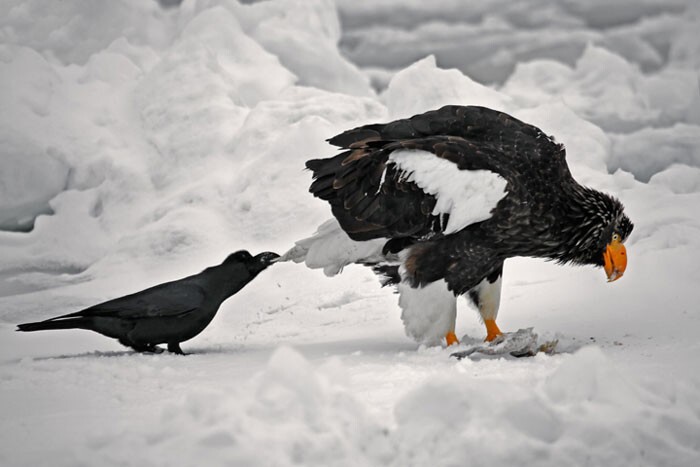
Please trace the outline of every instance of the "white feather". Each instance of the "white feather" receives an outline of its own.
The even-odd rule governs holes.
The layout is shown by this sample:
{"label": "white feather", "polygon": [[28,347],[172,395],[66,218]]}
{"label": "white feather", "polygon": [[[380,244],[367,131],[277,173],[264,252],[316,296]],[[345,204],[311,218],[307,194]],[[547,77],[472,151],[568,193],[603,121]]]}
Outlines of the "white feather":
{"label": "white feather", "polygon": [[479,298],[479,312],[483,320],[491,319],[495,320],[498,314],[501,292],[502,278],[500,275],[494,283],[491,283],[485,278],[475,287],[471,290],[478,294]]}
{"label": "white feather", "polygon": [[456,318],[456,299],[454,294],[447,289],[447,283],[443,280],[438,280],[423,287],[413,288],[405,282],[398,284],[399,298],[399,305],[402,310],[401,318],[404,324],[406,334],[420,343],[428,345],[436,345],[440,344],[448,331],[454,331]]}
{"label": "white feather", "polygon": [[414,182],[424,191],[435,196],[437,201],[432,215],[450,214],[449,220],[444,232],[448,234],[456,232],[471,224],[488,219],[498,202],[505,196],[506,180],[497,174],[487,170],[460,170],[454,163],[436,156],[432,153],[420,150],[398,150],[390,154],[389,159],[403,172],[402,178]]}
{"label": "white feather", "polygon": [[382,238],[359,242],[351,239],[342,229],[336,219],[333,218],[325,222],[320,226],[315,234],[310,237],[297,241],[293,247],[281,257],[279,261],[286,261],[303,262],[310,268],[314,269],[323,268],[325,274],[331,276],[340,273],[344,266],[357,262],[370,261],[374,260],[378,261],[384,259],[382,249],[387,240]]}

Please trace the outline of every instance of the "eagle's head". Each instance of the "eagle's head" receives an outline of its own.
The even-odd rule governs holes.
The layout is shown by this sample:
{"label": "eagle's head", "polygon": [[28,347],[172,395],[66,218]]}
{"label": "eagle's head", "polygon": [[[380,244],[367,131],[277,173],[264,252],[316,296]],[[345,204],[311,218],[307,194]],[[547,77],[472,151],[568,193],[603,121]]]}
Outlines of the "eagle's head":
{"label": "eagle's head", "polygon": [[579,205],[582,209],[580,225],[575,228],[574,240],[576,251],[571,259],[573,263],[584,264],[590,264],[603,267],[610,282],[617,280],[624,274],[627,263],[627,253],[624,243],[633,230],[633,224],[624,212],[624,208],[621,202],[612,196],[587,188],[582,189],[585,201]]}

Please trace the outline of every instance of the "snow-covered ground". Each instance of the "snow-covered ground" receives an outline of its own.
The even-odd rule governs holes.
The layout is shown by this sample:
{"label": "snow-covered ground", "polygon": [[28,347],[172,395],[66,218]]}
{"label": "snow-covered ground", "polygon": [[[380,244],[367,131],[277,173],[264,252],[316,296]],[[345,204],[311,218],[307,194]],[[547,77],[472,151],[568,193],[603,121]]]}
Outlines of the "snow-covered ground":
{"label": "snow-covered ground", "polygon": [[[257,3],[201,0],[166,10],[144,0],[88,1],[4,0],[0,5],[0,387],[0,466],[190,465],[385,465],[404,466],[607,465],[700,466],[700,179],[700,4],[694,0],[488,1],[475,6],[458,1],[338,1],[345,33],[333,0],[283,0]],[[565,144],[577,180],[620,197],[636,226],[628,243],[629,265],[624,278],[608,285],[601,270],[557,266],[528,258],[506,262],[499,325],[504,331],[531,327],[545,339],[559,339],[558,354],[525,359],[501,358],[450,359],[452,349],[419,347],[404,335],[395,295],[365,269],[351,266],[334,279],[296,264],[276,264],[226,303],[210,327],[182,347],[190,356],[134,354],[111,340],[84,330],[15,334],[15,323],[50,317],[201,270],[238,249],[284,251],[330,217],[328,207],[307,193],[311,175],[302,169],[305,159],[334,154],[323,140],[351,126],[414,114],[449,103],[484,105],[506,111],[547,131]],[[459,303],[457,333],[481,340],[485,331],[463,299]]]}

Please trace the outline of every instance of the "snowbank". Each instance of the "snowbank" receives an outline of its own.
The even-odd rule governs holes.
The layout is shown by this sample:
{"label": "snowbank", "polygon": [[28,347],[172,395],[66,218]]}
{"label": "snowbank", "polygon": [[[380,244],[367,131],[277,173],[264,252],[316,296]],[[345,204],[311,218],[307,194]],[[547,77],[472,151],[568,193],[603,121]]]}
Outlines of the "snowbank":
{"label": "snowbank", "polygon": [[[277,4],[241,5],[234,1],[183,5],[182,9],[163,11],[129,1],[117,2],[99,15],[79,1],[44,12],[45,20],[29,27],[27,21],[41,6],[40,1],[11,5],[3,38],[2,78],[13,82],[0,90],[0,100],[10,112],[3,112],[1,139],[10,150],[2,165],[0,218],[7,229],[33,224],[35,216],[50,212],[49,200],[69,196],[74,204],[46,219],[40,217],[32,234],[20,237],[0,232],[0,251],[5,269],[15,271],[11,281],[20,288],[47,282],[64,283],[70,279],[60,274],[43,275],[45,269],[86,271],[80,280],[89,279],[103,270],[131,276],[127,269],[151,265],[164,255],[174,261],[200,256],[201,260],[177,268],[200,268],[219,259],[223,251],[271,241],[290,219],[274,220],[279,209],[321,219],[302,197],[268,193],[269,181],[282,176],[283,192],[304,193],[306,178],[299,168],[310,154],[324,150],[323,140],[345,127],[384,117],[383,106],[370,99],[352,95],[371,95],[367,79],[336,51],[339,29],[333,3],[285,1]],[[307,68],[286,63],[307,59],[294,44],[280,45],[287,34],[308,44],[308,52],[326,56]],[[84,33],[93,38],[70,50],[50,39],[58,35],[76,42]],[[266,155],[253,161],[258,166],[252,179],[244,161],[252,155]],[[252,213],[269,214],[273,221],[251,225]],[[351,94],[336,94],[300,84],[343,90]],[[268,33],[279,20],[287,24],[275,36]],[[299,225],[288,231],[304,235],[312,227]],[[267,247],[282,249],[290,243],[287,237]],[[53,226],[72,224],[72,234]],[[22,183],[19,172],[37,183]],[[288,207],[278,205],[278,199],[288,199]],[[256,39],[262,35],[275,46]],[[106,24],[98,29],[90,21]],[[321,78],[327,87],[312,81]]]}
{"label": "snowbank", "polygon": [[[485,378],[477,380],[467,373],[458,378],[441,378],[417,388],[397,404],[396,415],[398,426],[395,435],[401,448],[393,465],[429,465],[437,459],[440,465],[457,465],[468,459],[471,466],[499,465],[608,465],[691,465],[697,457],[698,441],[677,429],[683,425],[691,434],[700,428],[696,415],[691,414],[686,400],[676,403],[678,387],[659,393],[628,380],[604,355],[598,348],[589,347],[565,358],[553,372],[537,383],[527,380],[505,385],[502,380]],[[666,423],[678,427],[662,434],[650,427]],[[681,386],[682,393],[696,388]]]}
{"label": "snowbank", "polygon": [[[135,430],[128,426],[105,430],[90,437],[85,445],[75,450],[78,462],[89,463],[99,458],[106,465],[134,465],[146,462],[153,465],[192,465],[204,462],[208,465],[281,465],[338,466],[370,465],[391,459],[391,449],[384,428],[366,414],[362,405],[348,393],[333,386],[329,380],[317,372],[304,357],[290,348],[280,347],[271,357],[264,370],[253,379],[225,392],[213,388],[188,391],[163,409],[154,422]],[[133,452],[145,453],[136,463],[132,458]]]}
{"label": "snowbank", "polygon": [[35,219],[38,215],[51,213],[49,201],[66,187],[69,171],[65,164],[33,144],[15,135],[0,136],[0,143],[3,148],[3,176],[0,180],[0,230],[31,230]]}
{"label": "snowbank", "polygon": [[474,81],[455,69],[447,70],[439,68],[436,64],[435,57],[432,55],[420,60],[395,74],[390,81],[386,90],[382,95],[383,100],[390,110],[392,119],[405,118],[450,104],[465,105],[479,105],[503,111],[509,111],[509,97]]}
{"label": "snowbank", "polygon": [[[504,91],[534,106],[543,99],[551,99],[555,96],[586,119],[612,132],[628,132],[647,126],[666,126],[679,122],[700,124],[700,97],[698,93],[698,75],[696,71],[669,68],[650,76],[640,73],[638,67],[624,58],[604,49],[588,45],[572,69],[549,61],[536,61],[518,66],[504,87]],[[540,90],[533,95],[527,91],[532,88]],[[537,84],[544,81],[544,89]]]}
{"label": "snowbank", "polygon": [[[536,358],[534,362],[497,359],[505,374],[496,377],[474,377],[479,363],[467,359],[457,363],[440,363],[442,373],[416,385],[396,401],[394,414],[387,419],[368,412],[362,398],[350,392],[343,376],[356,367],[337,358],[317,367],[291,347],[281,347],[272,354],[260,372],[246,381],[236,381],[237,369],[223,362],[217,370],[221,373],[218,385],[201,388],[178,384],[181,391],[152,416],[129,414],[141,420],[137,425],[124,416],[107,425],[95,428],[84,441],[65,450],[69,455],[55,460],[53,465],[191,465],[204,462],[208,465],[406,466],[457,465],[467,461],[472,465],[609,465],[693,465],[700,449],[696,434],[700,428],[700,416],[691,405],[700,381],[670,383],[660,388],[633,379],[610,361],[598,347],[584,347],[572,355]],[[172,379],[174,360],[153,357],[143,360],[123,379]],[[15,388],[22,373],[16,369],[6,380]],[[517,374],[516,366],[528,366],[530,374]],[[89,365],[101,367],[110,364],[94,358]],[[90,367],[73,367],[76,378]],[[30,364],[51,372],[52,364]],[[117,378],[111,384],[124,386]],[[410,366],[400,370],[410,374]]]}

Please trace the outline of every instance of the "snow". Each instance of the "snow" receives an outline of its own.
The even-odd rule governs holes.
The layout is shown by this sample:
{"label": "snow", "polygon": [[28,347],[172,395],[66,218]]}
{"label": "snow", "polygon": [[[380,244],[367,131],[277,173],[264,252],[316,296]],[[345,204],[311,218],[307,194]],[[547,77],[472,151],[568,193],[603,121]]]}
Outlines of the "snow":
{"label": "snow", "polygon": [[394,75],[389,82],[386,90],[381,96],[390,111],[391,119],[405,118],[450,104],[467,105],[479,105],[503,111],[509,110],[509,97],[471,79],[455,69],[442,69],[437,67],[435,57],[431,55],[417,61]]}
{"label": "snow", "polygon": [[[460,1],[358,1],[294,0],[243,4],[233,0],[186,1],[178,8],[160,9],[156,1],[119,0],[97,7],[90,1],[5,0],[0,7],[0,341],[0,465],[485,465],[700,465],[699,289],[700,231],[700,90],[699,5],[691,0],[487,1],[465,8]],[[466,344],[448,349],[417,344],[405,335],[396,296],[365,268],[349,266],[334,278],[292,262],[276,264],[224,304],[211,326],[182,347],[190,356],[134,354],[108,338],[84,331],[14,333],[16,323],[51,317],[204,269],[239,249],[286,251],[329,218],[328,206],[307,193],[310,177],[303,161],[336,153],[324,140],[346,129],[425,111],[447,103],[488,105],[537,125],[566,146],[571,169],[578,181],[620,197],[636,227],[627,244],[630,263],[623,279],[607,285],[603,271],[519,258],[505,262],[498,326],[504,331],[530,328],[546,341],[558,340],[557,353],[520,359],[500,355],[456,360],[449,355],[485,337],[477,314],[458,298],[456,332]]]}
{"label": "snow", "polygon": [[68,175],[68,169],[63,163],[22,138],[10,134],[0,138],[3,142],[3,169],[4,175],[0,183],[0,228],[7,230],[21,230],[27,227],[32,227],[34,219],[41,214],[50,213],[49,201],[62,191],[66,186]]}
{"label": "snow", "polygon": [[[666,126],[680,121],[699,124],[700,100],[697,95],[698,77],[696,71],[668,68],[650,76],[640,73],[637,66],[629,62],[625,58],[603,48],[589,45],[571,69],[560,65],[551,66],[551,62],[531,62],[525,65],[519,65],[504,87],[504,91],[534,105],[543,98],[552,97],[548,89],[556,90],[554,94],[569,107],[586,119],[609,131],[626,133],[645,126]],[[536,87],[539,77],[548,74],[547,85],[533,95],[525,91],[530,87]]]}
{"label": "snow", "polygon": [[696,34],[700,10],[695,0],[598,0],[587,2],[576,0],[553,2],[545,0],[529,0],[525,2],[509,2],[505,0],[486,0],[466,8],[460,0],[445,0],[429,3],[418,0],[385,0],[379,3],[372,0],[338,0],[342,22],[347,28],[340,45],[345,55],[361,66],[400,69],[432,53],[442,68],[457,68],[475,80],[486,83],[503,83],[518,64],[537,58],[552,59],[572,66],[589,43],[600,46],[623,57],[646,72],[659,70],[668,65],[697,65],[697,44]]}

